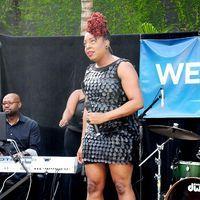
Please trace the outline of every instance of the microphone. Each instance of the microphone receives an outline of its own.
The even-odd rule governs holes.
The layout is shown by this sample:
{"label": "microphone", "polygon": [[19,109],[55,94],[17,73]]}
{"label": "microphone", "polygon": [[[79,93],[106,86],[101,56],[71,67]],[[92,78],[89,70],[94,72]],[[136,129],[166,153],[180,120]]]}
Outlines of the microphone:
{"label": "microphone", "polygon": [[100,134],[99,130],[96,124],[93,124],[96,134],[94,135],[99,136]]}
{"label": "microphone", "polygon": [[161,108],[164,108],[165,102],[165,98],[164,89],[162,87],[160,91],[161,95]]}
{"label": "microphone", "polygon": [[[89,110],[92,110],[92,106],[90,101],[88,99],[87,95],[85,94],[84,87],[84,82],[82,82],[81,85],[82,90],[85,96],[86,109],[88,107],[88,112],[91,112]],[[97,124],[96,126],[96,124],[92,124],[92,125],[94,128],[96,134],[94,135],[99,136],[100,134]]]}
{"label": "microphone", "polygon": [[[90,100],[89,102],[87,96],[85,96],[86,102],[86,107],[88,107],[88,111],[89,113],[92,109],[92,106]],[[92,125],[94,128],[96,134],[94,135],[99,136],[100,134],[97,124],[96,126],[96,124],[92,124]],[[89,110],[90,110],[90,111],[89,112]],[[89,121],[89,123],[90,123],[90,122]]]}

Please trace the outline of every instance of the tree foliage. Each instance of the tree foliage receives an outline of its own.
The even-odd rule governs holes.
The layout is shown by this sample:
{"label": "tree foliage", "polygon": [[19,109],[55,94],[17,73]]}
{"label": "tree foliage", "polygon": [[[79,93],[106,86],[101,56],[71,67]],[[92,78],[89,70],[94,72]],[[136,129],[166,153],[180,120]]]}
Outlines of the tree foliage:
{"label": "tree foliage", "polygon": [[[3,12],[2,23],[3,28],[7,31],[8,34],[21,35],[25,35],[32,36],[30,35],[41,36],[48,36],[69,35],[79,35],[80,29],[79,22],[80,24],[80,15],[81,9],[80,0],[59,0],[55,1],[51,0],[18,0],[19,3],[18,6],[13,7],[12,4],[13,0],[1,0],[1,4],[5,6],[5,11],[1,8],[0,12]],[[9,19],[16,10],[17,8],[19,11],[18,19],[19,23],[17,24],[11,23]],[[14,20],[12,18],[12,23]]]}
{"label": "tree foliage", "polygon": [[146,0],[125,0],[121,1],[115,0],[94,0],[94,10],[97,11],[103,12],[106,16],[109,23],[109,27],[112,34],[131,34],[140,32],[142,24],[146,22],[151,23],[158,31],[162,31],[165,27],[166,23],[165,22],[165,16],[164,9],[160,1],[156,0],[150,0],[152,1]]}
{"label": "tree foliage", "polygon": [[177,23],[175,24],[177,27],[179,31],[198,31],[200,28],[200,4],[199,0],[171,0],[175,5],[176,6],[174,10],[177,14]]}
{"label": "tree foliage", "polygon": [[[117,0],[93,0],[93,11],[101,11],[107,18],[111,34],[125,34],[166,32],[183,31],[198,31],[200,24],[200,7],[199,0],[125,0],[121,1]],[[0,32],[3,33],[13,35],[42,36],[52,36],[75,35],[80,35],[81,5],[81,0],[4,0],[0,0]]]}

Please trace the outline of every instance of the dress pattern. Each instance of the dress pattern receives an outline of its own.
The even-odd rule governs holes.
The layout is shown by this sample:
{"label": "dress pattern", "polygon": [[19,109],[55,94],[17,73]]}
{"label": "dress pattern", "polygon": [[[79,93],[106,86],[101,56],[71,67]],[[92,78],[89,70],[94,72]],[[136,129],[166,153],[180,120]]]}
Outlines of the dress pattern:
{"label": "dress pattern", "polygon": [[[98,128],[100,135],[97,135],[94,126],[88,123],[84,139],[83,140],[83,158],[84,162],[105,163],[111,164],[112,163],[130,163],[133,159],[133,151],[137,143],[139,138],[138,125],[134,115],[132,115],[127,117],[121,118],[100,124]],[[89,65],[86,71],[84,80],[83,85],[83,89],[85,94],[87,98],[86,104],[86,108],[88,112],[107,112],[115,109],[119,107],[128,101],[127,97],[123,90],[120,79],[117,74],[118,65],[122,62],[128,62],[128,60],[120,58],[109,65],[105,67],[101,68],[97,68],[94,64]]]}

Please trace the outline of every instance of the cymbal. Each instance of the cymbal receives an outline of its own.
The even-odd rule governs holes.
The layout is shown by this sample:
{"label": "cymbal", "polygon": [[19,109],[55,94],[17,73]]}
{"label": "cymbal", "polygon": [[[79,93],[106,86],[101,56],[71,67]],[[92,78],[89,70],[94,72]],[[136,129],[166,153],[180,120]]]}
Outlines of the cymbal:
{"label": "cymbal", "polygon": [[162,125],[150,125],[149,124],[148,129],[151,131],[159,134],[162,135],[172,138],[174,138],[186,140],[200,140],[200,135],[197,134],[191,131],[190,131],[173,126],[174,127]]}

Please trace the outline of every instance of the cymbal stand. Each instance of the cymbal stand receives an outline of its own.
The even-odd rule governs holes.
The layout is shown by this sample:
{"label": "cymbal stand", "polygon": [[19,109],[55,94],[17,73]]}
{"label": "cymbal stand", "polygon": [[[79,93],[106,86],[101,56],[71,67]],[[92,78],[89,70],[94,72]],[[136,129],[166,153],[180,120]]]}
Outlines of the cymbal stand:
{"label": "cymbal stand", "polygon": [[161,160],[161,152],[164,148],[164,145],[170,141],[171,140],[173,140],[173,138],[168,138],[165,142],[160,145],[157,144],[157,148],[143,161],[139,164],[139,168],[140,167],[150,158],[157,152],[158,152],[158,156],[159,157],[155,158],[155,163],[157,164],[157,168],[158,172],[159,173],[155,174],[155,178],[157,179],[157,200],[161,200],[161,163],[162,165]]}

